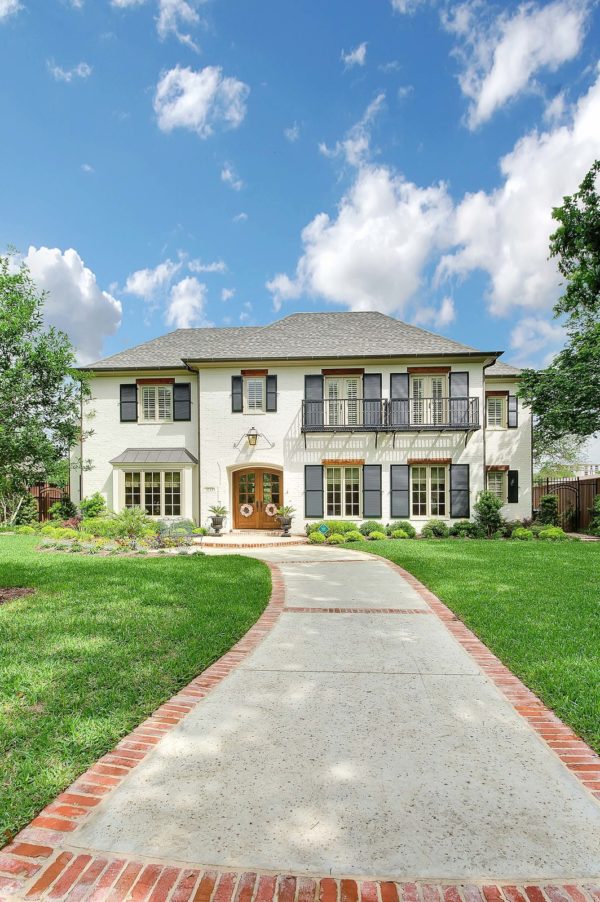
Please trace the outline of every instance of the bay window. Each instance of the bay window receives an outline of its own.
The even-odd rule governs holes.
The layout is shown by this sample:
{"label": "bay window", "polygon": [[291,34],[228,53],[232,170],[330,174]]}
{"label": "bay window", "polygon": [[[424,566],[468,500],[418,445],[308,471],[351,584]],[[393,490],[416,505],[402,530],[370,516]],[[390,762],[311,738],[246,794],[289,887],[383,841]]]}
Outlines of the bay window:
{"label": "bay window", "polygon": [[443,518],[447,516],[447,497],[448,489],[447,468],[443,466],[419,466],[411,466],[411,506],[412,516],[416,518],[424,518],[428,517]]}
{"label": "bay window", "polygon": [[325,468],[326,498],[326,517],[337,517],[360,518],[361,481],[360,479],[361,467],[330,466]]}
{"label": "bay window", "polygon": [[124,502],[126,508],[141,507],[150,516],[158,517],[163,516],[169,517],[181,516],[181,471],[165,471],[155,470],[153,471],[125,471],[124,476]]}

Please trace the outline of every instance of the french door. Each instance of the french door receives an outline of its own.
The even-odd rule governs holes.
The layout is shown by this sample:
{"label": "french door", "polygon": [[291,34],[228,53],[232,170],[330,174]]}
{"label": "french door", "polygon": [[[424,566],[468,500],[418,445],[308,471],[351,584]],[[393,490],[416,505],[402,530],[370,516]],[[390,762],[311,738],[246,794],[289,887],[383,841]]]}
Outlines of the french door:
{"label": "french door", "polygon": [[336,378],[327,378],[325,382],[325,395],[326,399],[325,410],[325,425],[332,426],[353,426],[360,425],[361,415],[361,406],[360,402],[361,392],[361,380],[356,377],[340,377]]}
{"label": "french door", "polygon": [[233,519],[234,527],[238,529],[272,529],[278,527],[278,522],[275,517],[277,509],[281,506],[283,495],[283,477],[281,472],[262,468],[250,468],[236,472],[233,475]]}
{"label": "french door", "polygon": [[412,376],[411,381],[411,424],[418,425],[439,425],[446,422],[446,413],[444,409],[446,402],[446,379],[442,376]]}

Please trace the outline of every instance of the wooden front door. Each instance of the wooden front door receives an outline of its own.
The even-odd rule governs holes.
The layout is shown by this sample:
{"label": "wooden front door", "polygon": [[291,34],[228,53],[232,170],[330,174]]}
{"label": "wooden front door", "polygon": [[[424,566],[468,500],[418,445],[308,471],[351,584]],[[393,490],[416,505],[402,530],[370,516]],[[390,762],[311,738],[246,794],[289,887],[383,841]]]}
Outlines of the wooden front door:
{"label": "wooden front door", "polygon": [[271,529],[278,528],[279,524],[275,517],[276,511],[282,502],[283,477],[281,472],[260,468],[250,468],[240,471],[236,471],[233,475],[233,513],[234,527],[240,529]]}

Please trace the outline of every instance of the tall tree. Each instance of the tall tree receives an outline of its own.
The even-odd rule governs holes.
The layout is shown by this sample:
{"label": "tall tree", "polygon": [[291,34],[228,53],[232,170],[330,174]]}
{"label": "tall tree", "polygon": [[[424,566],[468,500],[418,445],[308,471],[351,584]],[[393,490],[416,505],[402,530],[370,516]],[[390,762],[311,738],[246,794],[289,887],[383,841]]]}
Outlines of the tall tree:
{"label": "tall tree", "polygon": [[565,280],[564,294],[554,307],[555,317],[566,317],[567,344],[548,367],[539,371],[524,370],[520,395],[531,408],[541,440],[546,443],[571,435],[584,439],[600,430],[600,198],[599,194],[600,160],[596,160],[574,195],[565,197],[562,206],[554,209],[552,215],[559,225],[550,240],[550,256],[558,258],[558,268]]}
{"label": "tall tree", "polygon": [[0,256],[0,516],[5,522],[13,520],[18,511],[20,500],[31,485],[46,479],[60,461],[67,457],[70,448],[78,439],[80,427],[80,395],[87,392],[86,382],[75,368],[75,353],[67,334],[43,325],[44,294],[37,289],[26,266],[15,267],[12,256]]}

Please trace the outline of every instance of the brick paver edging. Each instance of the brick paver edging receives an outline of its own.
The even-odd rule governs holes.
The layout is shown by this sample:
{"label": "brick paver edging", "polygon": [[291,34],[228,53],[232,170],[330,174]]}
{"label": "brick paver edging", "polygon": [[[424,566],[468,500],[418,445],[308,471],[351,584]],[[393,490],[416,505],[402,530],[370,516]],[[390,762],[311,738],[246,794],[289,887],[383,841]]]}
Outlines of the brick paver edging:
{"label": "brick paver edging", "polygon": [[[68,835],[79,826],[98,804],[111,793],[154,748],[167,732],[171,730],[255,649],[277,622],[285,603],[285,585],[278,566],[265,561],[271,572],[272,589],[267,607],[253,626],[231,649],[160,707],[154,713],[120,741],[115,748],[102,757],[32,820],[9,844],[0,850],[0,902],[5,898],[39,897],[37,886],[51,886],[73,857],[69,852],[56,853],[68,842]],[[91,860],[89,856],[77,856],[70,869],[78,862],[81,866],[73,880],[86,868],[85,875],[89,875],[93,865],[87,866]],[[51,898],[63,898],[57,884],[50,893]],[[85,899],[79,892],[75,898]],[[99,858],[92,863],[98,867]],[[113,902],[120,902],[118,895]]]}
{"label": "brick paver edging", "polygon": [[285,606],[282,613],[301,613],[334,614],[348,614],[375,615],[382,614],[405,615],[423,614],[430,615],[433,613],[430,609],[418,608],[411,609],[389,608],[354,608],[332,607],[289,607]]}
{"label": "brick paver edging", "polygon": [[530,690],[526,687],[442,601],[411,574],[394,562],[380,558],[403,577],[430,607],[454,637],[470,655],[516,710],[529,724],[551,750],[592,795],[595,799],[600,801],[600,757]]}

